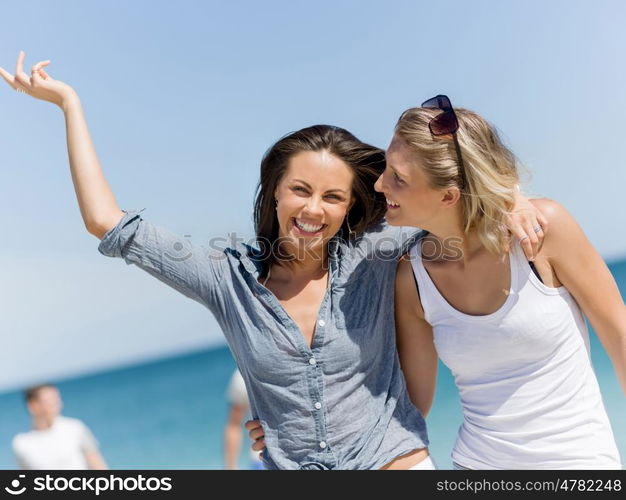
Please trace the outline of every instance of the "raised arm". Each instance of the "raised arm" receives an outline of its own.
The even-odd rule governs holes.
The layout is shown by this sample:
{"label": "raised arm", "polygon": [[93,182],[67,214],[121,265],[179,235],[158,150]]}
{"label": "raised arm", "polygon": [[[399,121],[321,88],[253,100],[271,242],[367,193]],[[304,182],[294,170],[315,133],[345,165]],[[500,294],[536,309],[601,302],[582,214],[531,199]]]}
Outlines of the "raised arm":
{"label": "raised arm", "polygon": [[554,201],[546,199],[539,199],[532,202],[548,217],[552,230],[546,238],[542,251],[560,281],[575,299],[589,320],[611,360],[624,393],[626,394],[626,307],[617,285],[609,269],[601,257],[589,241],[581,228],[564,207]]}
{"label": "raised arm", "polygon": [[401,365],[405,378],[409,395],[413,403],[425,418],[431,409],[435,393],[437,372],[438,356],[434,345],[431,325],[425,320],[410,262],[407,258],[402,258],[398,264],[395,287],[395,307],[396,341]]}
{"label": "raised arm", "polygon": [[208,307],[215,313],[220,303],[220,286],[226,258],[222,252],[209,250],[147,221],[143,221],[138,211],[126,211],[120,209],[101,169],[86,123],[78,96],[70,86],[51,77],[43,68],[50,61],[43,61],[33,65],[30,76],[23,71],[24,53],[20,52],[17,62],[16,74],[12,75],[0,67],[0,74],[12,88],[38,99],[50,102],[60,107],[65,115],[70,169],[82,217],[87,230],[101,240],[98,249],[104,255],[124,258],[128,264],[134,264],[188,297]]}
{"label": "raised arm", "polygon": [[65,117],[68,153],[72,180],[84,225],[89,232],[100,238],[120,220],[123,214],[116,201],[110,187],[103,174],[89,132],[78,95],[69,85],[54,79],[43,69],[50,61],[39,62],[32,67],[30,76],[24,72],[24,52],[20,51],[17,61],[15,76],[0,67],[0,74],[13,89],[38,99],[53,103],[63,110]]}

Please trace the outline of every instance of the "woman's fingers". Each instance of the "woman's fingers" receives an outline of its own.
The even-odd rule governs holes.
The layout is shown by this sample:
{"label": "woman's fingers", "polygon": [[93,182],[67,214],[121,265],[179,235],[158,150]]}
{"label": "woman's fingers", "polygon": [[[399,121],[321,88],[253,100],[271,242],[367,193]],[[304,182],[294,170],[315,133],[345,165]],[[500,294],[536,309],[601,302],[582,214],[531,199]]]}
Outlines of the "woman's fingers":
{"label": "woman's fingers", "polygon": [[260,440],[254,442],[251,447],[253,451],[261,451],[266,447],[265,444],[265,440],[263,439],[258,439]]}
{"label": "woman's fingers", "polygon": [[539,244],[538,233],[536,229],[540,230],[541,229],[535,219],[533,220],[528,220],[524,221],[524,228],[530,242],[531,247],[532,255],[526,255],[531,260],[535,260],[539,249]]}
{"label": "woman's fingers", "polygon": [[[0,75],[12,88],[16,90],[20,88],[30,90],[33,80],[24,72],[23,68],[25,55],[23,51],[20,51],[16,66],[16,75],[12,75],[3,68],[0,68]],[[51,62],[49,61],[42,61],[33,66],[32,70],[32,78],[39,77],[43,79],[49,78],[49,75],[42,70],[42,67],[47,65]]]}
{"label": "woman's fingers", "polygon": [[249,432],[249,437],[253,441],[252,450],[259,451],[265,448],[264,431],[259,420],[250,420],[245,423],[245,427]]}
{"label": "woman's fingers", "polygon": [[260,420],[249,420],[245,422],[245,428],[249,431],[251,431],[253,429],[261,427]]}
{"label": "woman's fingers", "polygon": [[16,68],[15,79],[17,83],[26,89],[29,89],[31,85],[30,79],[23,69],[23,66],[25,55],[23,51],[20,51],[17,61]]}
{"label": "woman's fingers", "polygon": [[544,242],[546,229],[543,224],[542,221],[543,216],[539,216],[542,215],[538,213],[534,222],[533,227],[533,231],[537,239],[537,243],[536,256],[539,252]]}
{"label": "woman's fingers", "polygon": [[50,63],[50,61],[43,61],[34,65],[31,70],[33,83],[39,83],[40,80],[45,80],[49,78],[49,76],[42,68]]}
{"label": "woman's fingers", "polygon": [[14,89],[16,88],[16,84],[14,80],[14,76],[9,73],[3,68],[0,67],[0,76]]}
{"label": "woman's fingers", "polygon": [[245,427],[249,432],[249,436],[253,443],[251,446],[252,450],[257,451],[262,451],[266,447],[265,445],[264,432],[260,422],[260,420],[250,420],[245,422]]}
{"label": "woman's fingers", "polygon": [[25,54],[24,51],[20,51],[18,55],[16,66],[16,75],[20,75],[21,74],[25,75],[23,67],[25,58]]}
{"label": "woman's fingers", "polygon": [[543,243],[548,224],[544,216],[540,211],[534,209],[532,210],[518,210],[509,215],[507,225],[512,233],[519,241],[528,260],[534,261]]}
{"label": "woman's fingers", "polygon": [[544,237],[548,230],[549,223],[547,219],[541,211],[538,211],[536,215],[537,216],[537,220],[539,224],[542,229],[542,233]]}
{"label": "woman's fingers", "polygon": [[48,60],[44,61],[41,61],[32,66],[31,71],[31,72],[35,72],[39,70],[42,67],[49,64],[51,62]]}
{"label": "woman's fingers", "polygon": [[524,228],[520,225],[514,224],[510,229],[516,239],[517,238],[528,260],[534,260],[534,256],[531,242],[529,236]]}
{"label": "woman's fingers", "polygon": [[249,436],[251,440],[255,441],[262,437],[264,437],[264,432],[261,426],[250,431],[249,432]]}
{"label": "woman's fingers", "polygon": [[76,94],[74,90],[67,84],[51,77],[43,68],[49,65],[51,61],[47,60],[38,62],[32,66],[30,76],[24,72],[24,65],[25,55],[23,51],[20,51],[16,65],[16,74],[12,75],[3,70],[0,72],[3,78],[17,91],[26,93],[34,98],[49,102],[61,107],[66,100],[74,98]]}

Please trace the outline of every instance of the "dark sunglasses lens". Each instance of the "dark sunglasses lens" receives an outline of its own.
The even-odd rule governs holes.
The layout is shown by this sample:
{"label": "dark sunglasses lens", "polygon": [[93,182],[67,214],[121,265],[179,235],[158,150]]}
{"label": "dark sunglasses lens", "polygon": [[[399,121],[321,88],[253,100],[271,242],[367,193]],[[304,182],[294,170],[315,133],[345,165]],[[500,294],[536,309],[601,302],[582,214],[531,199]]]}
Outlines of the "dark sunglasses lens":
{"label": "dark sunglasses lens", "polygon": [[445,111],[433,118],[430,123],[430,129],[433,135],[441,135],[454,133],[458,128],[458,122],[455,113],[452,111]]}
{"label": "dark sunglasses lens", "polygon": [[452,108],[451,103],[448,97],[444,95],[438,95],[422,103],[421,107],[430,108],[434,108],[445,109]]}

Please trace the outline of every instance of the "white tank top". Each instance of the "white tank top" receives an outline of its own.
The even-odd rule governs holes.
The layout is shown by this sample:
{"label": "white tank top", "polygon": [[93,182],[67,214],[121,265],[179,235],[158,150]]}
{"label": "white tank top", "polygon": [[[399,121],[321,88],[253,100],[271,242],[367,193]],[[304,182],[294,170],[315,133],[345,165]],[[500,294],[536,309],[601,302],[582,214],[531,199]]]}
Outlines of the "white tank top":
{"label": "white tank top", "polygon": [[509,254],[511,286],[506,302],[492,314],[477,316],[465,314],[451,306],[438,290],[422,264],[420,240],[409,252],[426,320],[432,326],[435,346],[441,360],[452,372],[460,395],[464,418],[452,454],[453,461],[464,467],[474,469],[621,469],[621,461],[590,358],[588,331],[579,306],[565,287],[548,288],[534,275],[519,244],[513,245]]}

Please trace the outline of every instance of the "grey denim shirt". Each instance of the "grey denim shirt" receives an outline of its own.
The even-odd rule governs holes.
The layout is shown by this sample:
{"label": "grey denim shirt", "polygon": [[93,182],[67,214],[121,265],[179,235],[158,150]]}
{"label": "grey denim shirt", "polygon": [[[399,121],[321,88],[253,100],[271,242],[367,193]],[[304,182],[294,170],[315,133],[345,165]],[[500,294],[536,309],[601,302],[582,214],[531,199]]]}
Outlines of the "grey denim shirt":
{"label": "grey denim shirt", "polygon": [[104,255],[123,258],[127,264],[134,264],[168,285],[208,308],[216,317],[245,382],[253,416],[261,421],[265,434],[264,463],[270,469],[377,469],[399,456],[428,445],[426,426],[421,414],[410,401],[396,350],[394,314],[394,288],[397,260],[413,244],[417,231],[381,224],[354,241],[348,242],[337,237],[331,240],[329,250],[329,283],[319,311],[311,347],[273,293],[257,281],[262,269],[258,250],[241,242],[220,251],[193,243],[143,219],[137,210],[125,211],[118,224],[104,235],[97,250]]}

